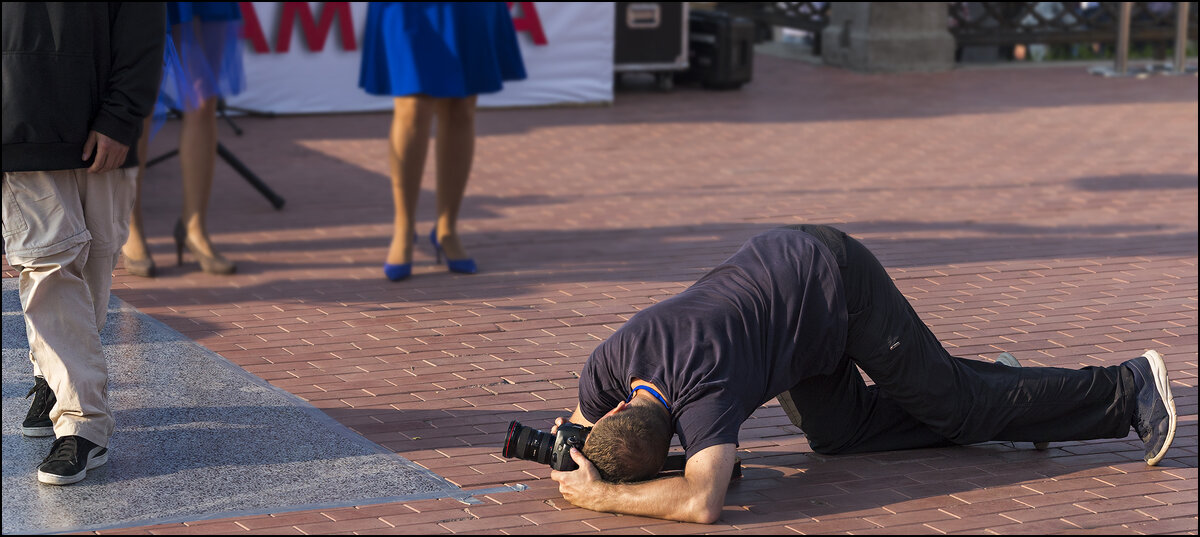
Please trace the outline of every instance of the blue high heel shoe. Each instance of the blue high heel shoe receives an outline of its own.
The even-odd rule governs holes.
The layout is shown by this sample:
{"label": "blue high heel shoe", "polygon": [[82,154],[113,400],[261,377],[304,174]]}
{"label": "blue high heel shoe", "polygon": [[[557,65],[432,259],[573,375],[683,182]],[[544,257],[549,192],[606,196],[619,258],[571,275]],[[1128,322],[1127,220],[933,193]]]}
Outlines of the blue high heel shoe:
{"label": "blue high heel shoe", "polygon": [[412,263],[396,264],[389,264],[385,263],[383,266],[384,273],[387,278],[393,282],[403,280],[411,276],[412,270]]}
{"label": "blue high heel shoe", "polygon": [[[452,272],[467,274],[473,274],[477,273],[477,265],[473,258],[460,259],[458,260],[450,259],[447,255],[446,260],[448,269]],[[438,243],[436,236],[437,227],[435,225],[430,234],[430,240],[435,249],[437,258],[437,263],[441,263],[443,252],[442,246]]]}
{"label": "blue high heel shoe", "polygon": [[[383,270],[385,275],[389,280],[394,282],[403,280],[412,275],[412,263],[394,264],[384,263]],[[414,245],[418,240],[418,234],[414,233]]]}

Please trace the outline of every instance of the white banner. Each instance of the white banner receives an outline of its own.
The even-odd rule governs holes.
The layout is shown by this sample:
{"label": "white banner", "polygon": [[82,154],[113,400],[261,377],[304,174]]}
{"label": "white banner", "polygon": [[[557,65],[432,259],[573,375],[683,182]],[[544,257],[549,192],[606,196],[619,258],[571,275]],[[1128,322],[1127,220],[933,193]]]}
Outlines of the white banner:
{"label": "white banner", "polygon": [[[392,98],[370,95],[358,87],[362,43],[367,9],[367,2],[243,2],[246,90],[226,101],[231,106],[281,113],[307,113],[392,110]],[[614,2],[509,2],[528,77],[525,81],[506,82],[500,93],[480,95],[479,107],[528,106],[567,103],[612,102],[613,94]]]}

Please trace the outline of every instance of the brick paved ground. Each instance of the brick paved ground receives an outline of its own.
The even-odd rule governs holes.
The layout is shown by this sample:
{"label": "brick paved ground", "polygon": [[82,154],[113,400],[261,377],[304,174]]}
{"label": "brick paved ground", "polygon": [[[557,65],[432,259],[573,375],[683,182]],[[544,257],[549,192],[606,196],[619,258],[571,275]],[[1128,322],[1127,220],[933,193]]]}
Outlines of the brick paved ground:
{"label": "brick paved ground", "polygon": [[[412,279],[390,284],[380,275],[391,219],[384,140],[389,114],[244,119],[245,138],[223,140],[289,200],[277,213],[221,164],[210,215],[214,239],[240,267],[233,278],[202,274],[194,262],[175,268],[169,233],[180,206],[177,162],[161,165],[147,185],[145,207],[161,276],[150,281],[117,273],[115,294],[257,375],[308,400],[354,430],[469,490],[523,482],[529,490],[482,496],[482,504],[432,500],[123,529],[149,533],[982,533],[1197,533],[1197,78],[1110,79],[1090,77],[1080,68],[962,70],[943,74],[863,75],[758,55],[754,82],[738,92],[624,90],[613,107],[481,111],[475,169],[461,225],[465,243],[483,268],[479,276],[452,275],[434,265],[429,244],[419,246]],[[1168,358],[1181,425],[1171,454],[1157,469],[1144,466],[1137,438],[1054,444],[1046,453],[1007,444],[836,457],[817,456],[774,402],[759,410],[741,430],[745,477],[731,486],[722,520],[711,527],[589,512],[563,502],[546,466],[500,458],[499,449],[509,419],[544,428],[575,405],[575,377],[591,349],[637,311],[685,288],[760,229],[800,222],[836,223],[874,250],[927,323],[956,355],[987,360],[1007,349],[1029,366],[1112,365],[1155,347]],[[419,231],[426,235],[433,219],[432,163],[422,201]],[[154,151],[170,147],[171,124]]]}

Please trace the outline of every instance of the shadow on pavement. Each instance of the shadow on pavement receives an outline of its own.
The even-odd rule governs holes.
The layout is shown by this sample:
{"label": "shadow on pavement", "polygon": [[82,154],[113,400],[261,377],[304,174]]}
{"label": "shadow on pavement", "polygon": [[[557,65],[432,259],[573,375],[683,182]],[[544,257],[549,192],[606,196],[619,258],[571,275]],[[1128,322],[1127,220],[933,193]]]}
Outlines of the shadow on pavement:
{"label": "shadow on pavement", "polygon": [[[508,297],[552,285],[586,284],[596,282],[657,282],[687,285],[734,253],[746,239],[775,225],[728,224],[705,224],[689,226],[587,230],[544,230],[467,233],[462,237],[481,266],[479,275],[455,275],[433,264],[431,247],[423,243],[415,251],[413,277],[401,282],[387,282],[379,268],[382,261],[368,251],[382,256],[386,242],[383,238],[334,238],[223,245],[223,251],[235,259],[241,253],[254,253],[255,260],[239,260],[238,277],[270,273],[277,276],[268,282],[227,287],[224,280],[217,286],[191,285],[179,288],[188,294],[189,305],[213,305],[252,299],[274,301],[302,299],[313,304],[373,301],[380,305],[399,301],[486,300]],[[889,270],[948,264],[1031,262],[1114,256],[1195,257],[1197,250],[1197,231],[1144,224],[1048,227],[1004,223],[872,221],[834,224],[866,244]],[[182,267],[162,266],[158,280],[165,283],[197,272],[194,261]],[[170,289],[156,293],[161,304],[172,305]],[[875,238],[875,233],[893,237],[909,235],[909,238]],[[279,254],[280,262],[270,262],[273,253]]]}

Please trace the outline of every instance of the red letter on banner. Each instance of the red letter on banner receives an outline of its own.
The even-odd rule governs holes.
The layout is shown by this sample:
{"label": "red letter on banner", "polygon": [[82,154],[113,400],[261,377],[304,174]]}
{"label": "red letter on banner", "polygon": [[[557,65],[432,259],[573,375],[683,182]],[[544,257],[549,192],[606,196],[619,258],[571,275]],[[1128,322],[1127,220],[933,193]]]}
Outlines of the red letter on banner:
{"label": "red letter on banner", "polygon": [[356,50],[356,46],[349,2],[325,2],[321,10],[320,23],[316,23],[307,2],[283,2],[282,7],[279,32],[277,38],[276,53],[283,53],[289,51],[294,18],[299,17],[309,50],[316,52],[322,51],[327,37],[332,28],[335,16],[339,18],[343,50]]}
{"label": "red letter on banner", "polygon": [[269,53],[269,48],[254,8],[253,2],[239,2],[239,6],[243,18],[242,37],[248,40],[256,53]]}
{"label": "red letter on banner", "polygon": [[528,31],[532,40],[535,45],[547,45],[548,43],[534,2],[506,2],[510,10],[514,3],[520,5],[521,16],[518,18],[513,18],[514,29],[518,32]]}

